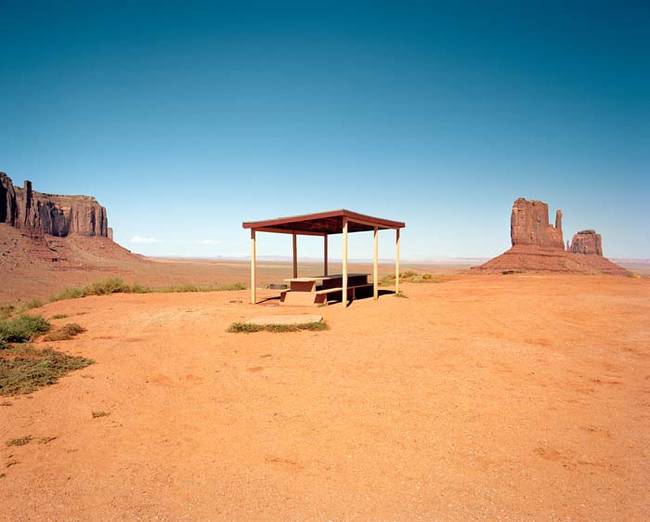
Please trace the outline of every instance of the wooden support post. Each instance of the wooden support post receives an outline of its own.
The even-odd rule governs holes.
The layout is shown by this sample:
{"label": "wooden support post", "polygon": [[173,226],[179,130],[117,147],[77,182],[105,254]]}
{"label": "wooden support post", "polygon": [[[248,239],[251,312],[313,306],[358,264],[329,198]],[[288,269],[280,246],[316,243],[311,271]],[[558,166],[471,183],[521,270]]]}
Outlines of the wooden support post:
{"label": "wooden support post", "polygon": [[343,231],[342,260],[342,302],[344,306],[347,306],[348,298],[348,223],[347,218],[343,217]]}
{"label": "wooden support post", "polygon": [[324,269],[323,274],[324,276],[328,276],[328,235],[324,235]]}
{"label": "wooden support post", "polygon": [[396,240],[395,247],[396,245],[395,264],[395,291],[397,295],[399,292],[400,267],[400,230],[398,227],[396,230]]}
{"label": "wooden support post", "polygon": [[378,298],[378,235],[379,229],[375,225],[373,233],[373,243],[374,241],[373,250],[373,296],[376,301]]}
{"label": "wooden support post", "polygon": [[298,269],[297,246],[297,234],[293,232],[292,236],[292,240],[293,260],[293,278],[297,278],[298,276]]}
{"label": "wooden support post", "polygon": [[256,304],[256,234],[255,229],[251,229],[250,248],[250,296],[251,304]]}

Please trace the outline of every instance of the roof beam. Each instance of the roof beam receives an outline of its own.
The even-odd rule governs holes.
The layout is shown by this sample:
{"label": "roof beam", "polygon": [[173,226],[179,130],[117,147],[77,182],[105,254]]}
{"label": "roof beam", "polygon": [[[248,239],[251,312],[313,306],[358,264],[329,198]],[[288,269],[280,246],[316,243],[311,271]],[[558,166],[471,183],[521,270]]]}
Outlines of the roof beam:
{"label": "roof beam", "polygon": [[270,227],[266,227],[254,228],[253,229],[259,232],[281,233],[302,235],[323,236],[327,235],[327,233],[323,232],[308,231],[302,230],[295,230],[278,228]]}

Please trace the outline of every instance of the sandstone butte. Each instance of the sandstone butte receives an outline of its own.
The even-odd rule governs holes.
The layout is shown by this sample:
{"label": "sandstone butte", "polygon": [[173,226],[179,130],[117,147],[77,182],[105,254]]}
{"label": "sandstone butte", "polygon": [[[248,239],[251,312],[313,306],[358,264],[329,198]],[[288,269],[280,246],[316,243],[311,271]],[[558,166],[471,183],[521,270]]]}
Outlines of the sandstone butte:
{"label": "sandstone butte", "polygon": [[66,237],[70,234],[77,234],[88,236],[112,237],[112,231],[108,226],[106,209],[99,204],[94,197],[77,195],[71,196],[40,193],[32,190],[32,185],[30,181],[25,181],[23,188],[15,187],[11,179],[4,173],[0,171],[0,223],[4,223],[20,229],[24,232],[36,237],[46,235],[61,237]]}
{"label": "sandstone butte", "polygon": [[511,248],[502,254],[479,266],[474,270],[493,272],[529,271],[624,275],[629,275],[628,271],[602,256],[602,237],[593,230],[584,230],[575,234],[570,245],[565,249],[562,227],[562,210],[556,210],[554,225],[549,223],[548,205],[541,201],[530,201],[519,197],[513,204],[511,215]]}

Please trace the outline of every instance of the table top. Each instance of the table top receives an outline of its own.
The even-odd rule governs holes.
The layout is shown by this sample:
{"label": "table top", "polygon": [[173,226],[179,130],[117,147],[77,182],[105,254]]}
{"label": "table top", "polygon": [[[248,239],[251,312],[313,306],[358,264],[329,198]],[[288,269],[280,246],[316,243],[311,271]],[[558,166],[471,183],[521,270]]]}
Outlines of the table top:
{"label": "table top", "polygon": [[[286,282],[315,282],[320,281],[331,280],[342,279],[343,275],[341,274],[334,274],[334,275],[306,277],[290,278],[283,279]],[[366,276],[370,275],[366,273],[348,273],[348,278],[355,277]]]}

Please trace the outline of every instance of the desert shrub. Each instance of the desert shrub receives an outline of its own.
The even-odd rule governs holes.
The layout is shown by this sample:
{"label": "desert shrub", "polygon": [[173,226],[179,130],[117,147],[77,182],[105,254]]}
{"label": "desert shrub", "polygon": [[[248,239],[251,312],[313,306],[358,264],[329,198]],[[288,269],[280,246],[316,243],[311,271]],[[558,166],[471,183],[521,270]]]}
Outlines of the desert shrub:
{"label": "desert shrub", "polygon": [[121,279],[119,278],[109,278],[93,283],[86,289],[88,290],[87,295],[108,295],[116,293],[129,293],[132,291],[130,286]]}
{"label": "desert shrub", "polygon": [[134,283],[130,285],[130,293],[143,294],[152,292],[152,289],[138,283]]}
{"label": "desert shrub", "polygon": [[248,333],[257,332],[263,330],[264,326],[247,323],[241,322],[235,322],[230,325],[227,331],[231,333]]}
{"label": "desert shrub", "polygon": [[92,414],[92,418],[98,418],[108,416],[110,415],[110,412],[102,411],[93,411]]}
{"label": "desert shrub", "polygon": [[228,285],[224,285],[220,287],[219,286],[219,290],[224,291],[233,291],[244,290],[248,287],[245,283],[241,282],[237,282]]}
{"label": "desert shrub", "polygon": [[84,297],[87,295],[84,291],[84,288],[66,288],[60,292],[50,297],[49,301],[53,302],[62,300],[73,299]]}
{"label": "desert shrub", "polygon": [[14,314],[21,314],[29,310],[43,306],[44,303],[38,299],[32,299],[28,301],[20,304],[15,308]]}
{"label": "desert shrub", "polygon": [[2,305],[4,306],[0,306],[0,320],[8,319],[14,313],[15,309],[15,305]]}
{"label": "desert shrub", "polygon": [[317,331],[324,330],[328,329],[327,323],[321,321],[319,322],[313,322],[300,324],[290,325],[292,324],[286,325],[281,324],[275,325],[267,325],[265,329],[268,331],[277,333],[282,332],[291,332],[304,330]]}
{"label": "desert shrub", "polygon": [[52,296],[48,301],[53,302],[62,300],[80,298],[93,295],[108,295],[116,293],[132,293],[139,294],[155,292],[156,293],[175,293],[241,290],[246,288],[245,283],[236,283],[228,285],[203,285],[185,284],[167,287],[155,288],[151,288],[137,283],[129,284],[118,278],[108,278],[91,284],[84,287],[78,287],[68,288]]}
{"label": "desert shrub", "polygon": [[245,283],[238,282],[233,284],[223,285],[216,284],[210,285],[205,285],[185,284],[155,289],[152,291],[159,293],[180,293],[203,292],[226,291],[244,290],[246,287]]}
{"label": "desert shrub", "polygon": [[34,316],[24,315],[14,319],[7,319],[0,321],[0,340],[9,343],[19,343],[28,341],[39,335],[48,331],[51,327],[50,323],[41,316]]}
{"label": "desert shrub", "polygon": [[186,293],[199,292],[203,290],[199,286],[191,284],[183,284],[181,285],[161,288],[156,290],[156,292],[163,293]]}
{"label": "desert shrub", "polygon": [[55,314],[57,315],[53,315],[50,319],[55,320],[63,319],[68,317],[68,314]]}
{"label": "desert shrub", "polygon": [[0,320],[9,318],[17,314],[23,314],[28,311],[32,309],[40,307],[44,304],[41,300],[37,299],[31,299],[31,300],[13,305],[3,305],[0,309]]}
{"label": "desert shrub", "polygon": [[56,383],[58,378],[74,370],[86,367],[95,361],[78,356],[71,356],[48,348],[41,350],[36,349],[29,345],[14,345],[0,351],[0,395],[13,395],[29,393],[43,386]]}
{"label": "desert shrub", "polygon": [[324,321],[299,324],[280,324],[258,325],[241,322],[232,323],[228,329],[228,332],[235,333],[250,333],[262,331],[267,331],[275,333],[290,332],[294,332],[304,330],[310,330],[312,331],[327,330],[329,327]]}
{"label": "desert shrub", "polygon": [[97,281],[89,285],[82,287],[73,287],[65,289],[57,294],[53,295],[48,301],[52,302],[69,299],[80,298],[93,295],[108,295],[116,293],[147,293],[152,290],[140,284],[129,284],[125,282],[120,278],[113,277]]}
{"label": "desert shrub", "polygon": [[[407,271],[403,272],[400,272],[400,282],[419,283],[441,283],[449,280],[449,276],[435,276],[430,273],[424,273],[420,274],[413,271]],[[389,274],[380,279],[379,284],[381,286],[393,286],[395,283],[395,274]]]}
{"label": "desert shrub", "polygon": [[57,341],[68,340],[72,338],[77,335],[86,331],[83,327],[75,323],[68,323],[43,337],[43,341]]}

